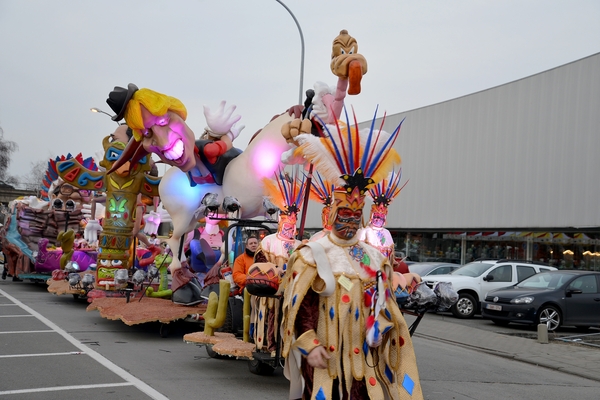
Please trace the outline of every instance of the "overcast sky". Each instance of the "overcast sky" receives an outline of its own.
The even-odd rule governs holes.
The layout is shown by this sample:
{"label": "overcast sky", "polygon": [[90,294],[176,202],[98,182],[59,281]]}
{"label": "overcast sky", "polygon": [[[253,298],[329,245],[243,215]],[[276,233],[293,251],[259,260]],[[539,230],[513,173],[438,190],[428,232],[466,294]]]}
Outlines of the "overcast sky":
{"label": "overcast sky", "polygon": [[[300,34],[289,12],[274,0],[101,0],[27,0],[0,0],[0,123],[6,139],[16,142],[20,148],[13,156],[9,174],[26,175],[32,162],[69,153],[93,156],[102,149],[101,140],[118,126],[106,116],[88,111],[93,106],[112,113],[105,100],[114,86],[126,86],[130,82],[179,98],[188,108],[188,123],[198,136],[205,126],[202,105],[216,107],[222,99],[236,106],[246,128],[234,144],[243,149],[251,135],[273,117],[299,101],[301,50]],[[359,121],[370,119],[377,105],[389,115],[445,101],[532,75],[600,52],[600,0],[409,1],[405,0],[285,0],[302,28],[305,43],[304,90],[319,80],[333,86],[337,82],[329,68],[332,41],[343,28],[358,40],[359,50],[367,59],[369,68],[362,82],[362,94],[346,98],[346,105],[354,107]]]}

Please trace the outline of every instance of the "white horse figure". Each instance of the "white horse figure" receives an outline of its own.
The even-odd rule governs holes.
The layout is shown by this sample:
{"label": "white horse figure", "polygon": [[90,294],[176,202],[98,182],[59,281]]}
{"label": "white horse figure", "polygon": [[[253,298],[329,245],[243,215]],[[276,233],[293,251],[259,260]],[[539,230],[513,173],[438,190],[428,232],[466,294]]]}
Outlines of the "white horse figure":
{"label": "white horse figure", "polygon": [[[175,167],[170,168],[162,178],[159,188],[160,198],[173,223],[173,232],[170,238],[166,240],[173,252],[173,260],[170,266],[171,271],[181,267],[180,261],[179,246],[181,237],[194,228],[201,217],[205,206],[202,201],[208,193],[216,196],[220,205],[226,197],[232,197],[238,200],[241,205],[240,212],[240,218],[251,218],[265,214],[263,203],[263,178],[272,178],[275,172],[281,165],[281,154],[290,147],[281,133],[281,127],[295,118],[286,112],[274,119],[257,134],[242,153],[229,162],[225,169],[222,185],[211,183],[197,184],[192,187],[188,174]],[[227,212],[220,207],[220,212]]]}

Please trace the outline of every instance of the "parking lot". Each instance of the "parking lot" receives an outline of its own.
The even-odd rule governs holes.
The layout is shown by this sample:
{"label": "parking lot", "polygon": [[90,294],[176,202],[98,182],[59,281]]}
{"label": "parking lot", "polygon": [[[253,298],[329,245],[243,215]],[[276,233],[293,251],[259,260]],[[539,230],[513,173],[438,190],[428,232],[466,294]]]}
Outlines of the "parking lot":
{"label": "parking lot", "polygon": [[167,399],[147,384],[133,376],[98,353],[34,310],[6,292],[0,290],[0,322],[0,327],[0,363],[10,366],[10,372],[4,373],[0,382],[0,395],[21,395],[27,399],[48,398],[50,392],[61,392],[61,398],[119,399],[130,398],[140,398]]}
{"label": "parking lot", "polygon": [[[249,373],[247,361],[209,358],[204,348],[183,343],[183,334],[198,330],[197,324],[176,323],[167,338],[160,337],[160,324],[152,323],[130,326],[100,317],[97,311],[85,312],[86,302],[75,301],[71,296],[58,296],[48,293],[45,285],[0,280],[0,399],[178,399],[201,398],[227,399],[240,397],[241,392],[247,399],[286,399],[289,383],[279,368],[273,376],[260,376]],[[485,390],[488,400],[512,398],[563,398],[573,391],[579,399],[596,399],[600,384],[600,351],[575,344],[552,341],[549,345],[538,344],[535,339],[520,337],[514,334],[531,335],[536,330],[522,326],[499,327],[478,317],[471,320],[459,320],[447,313],[426,313],[414,336],[422,383],[427,400],[447,400],[450,392],[455,400],[480,398],[481,390]],[[565,327],[558,334],[568,336],[578,333]],[[553,397],[547,394],[556,394],[564,397]]]}

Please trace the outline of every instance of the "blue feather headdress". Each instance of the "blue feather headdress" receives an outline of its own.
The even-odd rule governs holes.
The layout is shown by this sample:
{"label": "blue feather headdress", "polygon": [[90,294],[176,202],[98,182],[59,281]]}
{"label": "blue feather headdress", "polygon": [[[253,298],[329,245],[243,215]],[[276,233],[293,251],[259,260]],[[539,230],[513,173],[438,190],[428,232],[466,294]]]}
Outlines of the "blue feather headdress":
{"label": "blue feather headdress", "polygon": [[338,122],[334,125],[324,125],[324,134],[321,138],[306,134],[297,136],[297,140],[300,145],[297,152],[314,164],[316,170],[327,180],[335,184],[336,192],[342,190],[347,193],[358,192],[362,197],[368,189],[385,178],[392,169],[401,162],[400,157],[393,147],[401,128],[402,121],[391,134],[382,130],[385,119],[385,114],[378,129],[375,128],[377,109],[369,127],[359,130],[355,113],[353,117],[353,124],[352,126],[346,108],[345,111],[346,123]]}
{"label": "blue feather headdress", "polygon": [[291,175],[282,169],[275,172],[275,180],[264,179],[265,191],[267,195],[280,210],[285,215],[296,214],[300,211],[305,191],[305,176],[298,174]]}

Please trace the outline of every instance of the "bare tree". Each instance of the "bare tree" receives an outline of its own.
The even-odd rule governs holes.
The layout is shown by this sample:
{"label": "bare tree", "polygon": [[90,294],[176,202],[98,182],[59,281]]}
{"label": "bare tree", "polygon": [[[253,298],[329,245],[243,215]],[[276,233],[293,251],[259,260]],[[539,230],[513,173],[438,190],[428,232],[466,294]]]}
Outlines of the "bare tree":
{"label": "bare tree", "polygon": [[47,159],[30,163],[31,168],[28,175],[27,175],[21,180],[26,184],[27,190],[38,190],[40,189],[48,167],[48,159]]}
{"label": "bare tree", "polygon": [[7,176],[7,171],[10,164],[11,160],[12,153],[18,149],[18,145],[14,142],[9,140],[4,139],[4,132],[0,126],[0,180],[4,180]]}

